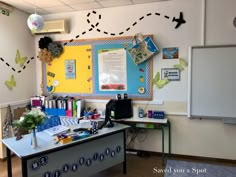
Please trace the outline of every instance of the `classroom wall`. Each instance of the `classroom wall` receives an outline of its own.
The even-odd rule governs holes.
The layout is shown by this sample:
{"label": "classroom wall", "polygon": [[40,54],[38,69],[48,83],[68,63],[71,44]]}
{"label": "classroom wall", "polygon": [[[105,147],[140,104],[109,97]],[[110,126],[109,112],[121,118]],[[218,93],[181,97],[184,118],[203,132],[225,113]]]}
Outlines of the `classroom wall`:
{"label": "classroom wall", "polygon": [[[1,73],[0,82],[0,97],[1,95],[0,104],[0,108],[5,107],[9,104],[18,104],[23,103],[28,100],[30,96],[36,94],[36,76],[35,69],[36,71],[35,58],[34,37],[31,33],[27,26],[27,22],[28,14],[24,12],[14,9],[9,16],[4,15],[0,13],[0,21],[1,25],[0,32],[1,41],[0,46],[0,69]],[[16,85],[9,89],[6,87],[5,82],[13,81],[10,79],[13,74]],[[25,56],[27,59],[23,63]],[[19,55],[17,55],[17,50],[19,51]],[[22,63],[21,67],[19,63]]]}
{"label": "classroom wall", "polygon": [[206,22],[207,20],[206,27],[206,44],[209,45],[213,45],[218,44],[216,45],[232,44],[236,44],[236,34],[235,36],[236,31],[236,27],[233,26],[233,20],[236,16],[235,9],[236,5],[236,1],[234,0],[226,0],[224,1],[220,0],[207,0],[206,3],[206,9],[207,7],[206,16]]}
{"label": "classroom wall", "polygon": [[[188,47],[196,45],[211,44],[211,45],[236,43],[235,35],[236,31],[231,22],[233,18],[235,4],[234,0],[229,0],[225,1],[219,0],[206,0],[206,16],[204,16],[204,0],[199,1],[193,0],[174,0],[145,4],[141,4],[132,6],[97,9],[96,11],[102,15],[98,28],[116,33],[125,29],[131,26],[131,30],[125,33],[124,36],[133,35],[138,32],[145,34],[154,34],[154,40],[161,49],[164,47],[179,47],[179,54],[182,59],[188,60]],[[188,68],[181,72],[181,81],[172,82],[161,89],[154,88],[153,101],[147,102],[139,102],[134,106],[148,109],[165,110],[172,124],[172,153],[177,154],[200,156],[227,159],[236,159],[235,149],[236,147],[236,141],[235,136],[236,132],[235,125],[231,125],[223,124],[221,120],[207,120],[189,119],[186,117],[187,105],[187,74]],[[80,34],[84,31],[88,31],[90,27],[86,22],[88,11],[77,12],[45,15],[45,19],[57,19],[66,18],[70,19],[71,30],[70,34],[60,34],[48,35],[55,40],[67,40],[74,39],[76,35]],[[138,139],[133,146],[133,148],[161,152],[161,142],[160,133],[157,129],[143,134],[140,141]],[[154,74],[164,67],[171,67],[179,62],[176,60],[163,60],[161,54],[157,54],[153,59]],[[178,16],[181,10],[187,23],[175,30],[175,24],[165,18],[164,15],[171,17]],[[102,33],[94,30],[83,35],[80,39],[104,37],[109,37]],[[41,63],[37,61],[37,93],[41,94]],[[100,103],[95,101],[87,103],[88,106],[100,107],[104,107],[104,103]],[[153,16],[147,17],[146,14],[156,12],[163,14],[162,18]],[[36,36],[35,48],[38,49],[37,42],[42,36]],[[93,16],[90,21],[96,21],[97,16]],[[155,104],[159,101],[164,101],[163,105]],[[141,21],[137,20],[144,15],[145,19]],[[138,21],[137,25],[132,26],[135,21]],[[167,146],[165,146],[166,150],[167,153]]]}
{"label": "classroom wall", "polygon": [[[34,41],[34,37],[29,30],[27,26],[27,21],[28,15],[24,12],[14,9],[10,14],[10,16],[0,14],[0,22],[1,26],[0,31],[0,36],[1,40],[0,45],[0,56],[4,61],[0,60],[0,69],[1,73],[0,80],[0,159],[5,157],[5,149],[1,143],[2,133],[2,127],[5,119],[6,113],[6,107],[8,104],[20,106],[25,103],[29,101],[29,97],[36,94],[36,67],[35,60],[31,60],[27,65],[25,69],[16,64],[15,60],[16,54],[16,50],[19,49],[22,57],[26,56],[30,57],[35,55]],[[16,82],[16,86],[12,90],[8,90],[4,84],[5,80],[10,80],[10,76],[13,74]],[[10,67],[14,67],[16,71],[14,72]],[[19,69],[23,72],[18,73]],[[9,66],[6,65],[8,62]]]}
{"label": "classroom wall", "polygon": [[[188,54],[188,46],[193,44],[198,45],[201,43],[201,1],[182,1],[169,1],[136,5],[132,6],[126,6],[111,8],[99,9],[95,9],[96,13],[101,14],[101,19],[99,22],[98,28],[102,31],[107,31],[110,33],[119,33],[121,30],[126,32],[122,35],[115,35],[118,36],[132,36],[136,33],[140,32],[143,34],[153,34],[154,40],[159,48],[168,47],[179,47],[179,56],[185,60],[187,60]],[[78,39],[102,38],[107,37],[112,37],[96,30],[88,31],[91,27],[87,22],[87,14],[92,11],[83,11],[79,12],[52,14],[43,16],[48,20],[53,19],[62,19],[66,18],[70,20],[71,29],[70,34],[54,34],[48,35],[54,40],[65,40],[76,39],[76,35],[80,35]],[[153,100],[177,101],[182,102],[186,102],[187,98],[187,89],[186,85],[187,81],[187,67],[181,74],[181,82],[171,82],[170,84],[166,85],[164,89],[159,89],[154,88]],[[163,60],[161,52],[153,58],[153,72],[154,74],[162,68],[165,67],[170,67],[180,62],[177,60]],[[175,28],[176,23],[171,21],[173,17],[179,17],[180,11],[183,11],[184,17],[186,19],[187,23],[176,29]],[[98,15],[91,14],[90,19],[91,23],[95,23],[98,22]],[[40,83],[39,81],[37,86],[38,90],[37,93],[41,93]],[[41,80],[42,75],[38,72],[37,79]],[[36,41],[37,41],[43,36],[36,36]],[[145,17],[142,21],[138,19],[143,16]],[[154,15],[147,16],[148,13],[152,13]],[[137,25],[133,26],[133,22],[137,22]],[[84,31],[86,31],[86,35],[81,35]],[[160,13],[160,16],[155,15],[155,13]],[[130,27],[129,31],[125,30]],[[41,63],[37,63],[38,67]],[[174,93],[172,88],[175,88]],[[167,15],[169,19],[165,18]],[[190,20],[194,18],[194,21]]]}

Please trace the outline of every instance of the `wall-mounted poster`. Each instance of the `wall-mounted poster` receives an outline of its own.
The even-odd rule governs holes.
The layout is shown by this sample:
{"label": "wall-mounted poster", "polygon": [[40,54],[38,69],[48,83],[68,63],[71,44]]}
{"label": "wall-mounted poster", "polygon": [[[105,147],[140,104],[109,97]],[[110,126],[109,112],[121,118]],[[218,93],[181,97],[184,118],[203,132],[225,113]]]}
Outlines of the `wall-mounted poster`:
{"label": "wall-mounted poster", "polygon": [[65,73],[66,79],[75,79],[76,77],[75,62],[75,60],[65,60]]}
{"label": "wall-mounted poster", "polygon": [[170,81],[179,81],[180,79],[180,70],[175,68],[162,68],[161,71],[161,78],[162,80],[166,79]]}
{"label": "wall-mounted poster", "polygon": [[164,48],[162,49],[163,55],[163,59],[178,59],[179,57],[179,49],[176,47],[172,47],[170,48]]}
{"label": "wall-mounted poster", "polygon": [[127,58],[126,54],[126,50],[124,48],[120,49],[112,49],[98,50],[98,57],[99,63],[98,61],[99,83],[99,89],[100,91],[104,90],[108,91],[108,90],[112,91],[117,90],[127,90],[127,74],[126,70],[127,70],[126,58]]}

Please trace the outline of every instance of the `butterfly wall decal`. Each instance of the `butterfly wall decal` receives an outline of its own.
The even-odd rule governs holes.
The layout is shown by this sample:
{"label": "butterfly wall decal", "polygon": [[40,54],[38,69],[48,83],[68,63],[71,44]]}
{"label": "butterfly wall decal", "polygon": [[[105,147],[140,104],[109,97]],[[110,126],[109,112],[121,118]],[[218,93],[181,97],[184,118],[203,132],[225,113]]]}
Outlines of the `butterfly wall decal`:
{"label": "butterfly wall decal", "polygon": [[12,90],[14,86],[15,87],[16,86],[16,82],[14,76],[15,75],[11,75],[11,76],[10,80],[6,80],[5,83],[5,84],[9,90]]}
{"label": "butterfly wall decal", "polygon": [[160,79],[160,72],[157,72],[155,76],[152,81],[152,84],[156,86],[158,89],[159,87],[159,89],[164,87],[165,85],[169,83],[169,80],[167,79]]}
{"label": "butterfly wall decal", "polygon": [[175,64],[173,67],[180,70],[181,71],[183,71],[185,67],[189,66],[188,65],[187,61],[186,61],[183,59],[179,58],[179,64]]}
{"label": "butterfly wall decal", "polygon": [[27,58],[25,55],[25,57],[21,57],[20,55],[20,52],[17,48],[15,60],[16,64],[19,64],[20,67],[23,67],[25,62],[26,62]]}
{"label": "butterfly wall decal", "polygon": [[[160,74],[158,71],[152,81],[152,84],[156,86],[158,89],[159,87],[159,89],[164,87],[164,86],[170,82],[168,79],[160,79]],[[188,65],[187,61],[181,58],[179,58],[179,64],[177,64],[173,65],[173,68],[180,69],[178,70],[183,71],[185,67],[189,66]]]}

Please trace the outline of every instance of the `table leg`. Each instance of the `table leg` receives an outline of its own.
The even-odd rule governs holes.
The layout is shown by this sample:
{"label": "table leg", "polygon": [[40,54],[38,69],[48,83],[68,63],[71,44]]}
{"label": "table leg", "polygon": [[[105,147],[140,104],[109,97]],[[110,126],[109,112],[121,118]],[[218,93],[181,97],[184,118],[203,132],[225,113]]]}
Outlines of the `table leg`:
{"label": "table leg", "polygon": [[126,132],[124,129],[123,133],[124,145],[124,156],[123,169],[123,174],[126,174],[127,173],[127,169],[126,156]]}
{"label": "table leg", "polygon": [[164,165],[164,152],[165,154],[164,149],[164,127],[165,126],[161,125],[162,137],[162,165]]}
{"label": "table leg", "polygon": [[8,177],[12,177],[12,169],[11,156],[11,152],[7,147],[6,151],[7,149],[7,167],[8,173]]}
{"label": "table leg", "polygon": [[27,160],[23,159],[21,160],[22,170],[22,177],[27,177],[28,173],[27,175]]}
{"label": "table leg", "polygon": [[169,144],[168,142],[169,146],[169,157],[171,157],[171,125],[169,121],[168,122],[168,127],[169,133],[168,131],[169,135],[168,134],[169,138]]}

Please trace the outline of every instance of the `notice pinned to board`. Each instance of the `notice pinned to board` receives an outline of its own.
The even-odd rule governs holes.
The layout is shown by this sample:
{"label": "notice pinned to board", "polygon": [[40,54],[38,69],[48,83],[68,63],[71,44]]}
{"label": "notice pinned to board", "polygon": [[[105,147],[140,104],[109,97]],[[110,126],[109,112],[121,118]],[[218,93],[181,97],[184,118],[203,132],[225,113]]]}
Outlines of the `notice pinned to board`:
{"label": "notice pinned to board", "polygon": [[99,82],[99,89],[100,91],[104,91],[125,90],[127,89],[127,73],[126,54],[126,50],[122,49],[113,49],[109,50],[99,50],[98,52],[98,56],[99,64],[98,62]]}
{"label": "notice pinned to board", "polygon": [[65,60],[65,73],[66,79],[75,79],[76,77],[75,61],[76,60]]}

